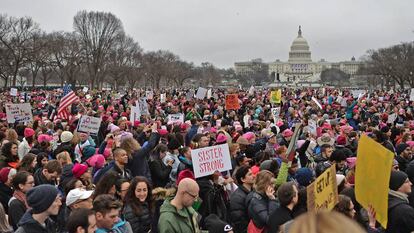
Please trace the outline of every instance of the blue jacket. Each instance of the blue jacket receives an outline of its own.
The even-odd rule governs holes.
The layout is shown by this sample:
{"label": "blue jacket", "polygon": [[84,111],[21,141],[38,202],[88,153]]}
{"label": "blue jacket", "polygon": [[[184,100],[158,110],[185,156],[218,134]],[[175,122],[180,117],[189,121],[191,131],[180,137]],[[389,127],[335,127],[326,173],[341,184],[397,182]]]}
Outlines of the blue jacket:
{"label": "blue jacket", "polygon": [[102,228],[97,228],[95,232],[96,233],[105,233],[109,232],[120,233],[133,233],[132,229],[130,225],[127,221],[120,220],[120,221],[115,224],[110,230]]}

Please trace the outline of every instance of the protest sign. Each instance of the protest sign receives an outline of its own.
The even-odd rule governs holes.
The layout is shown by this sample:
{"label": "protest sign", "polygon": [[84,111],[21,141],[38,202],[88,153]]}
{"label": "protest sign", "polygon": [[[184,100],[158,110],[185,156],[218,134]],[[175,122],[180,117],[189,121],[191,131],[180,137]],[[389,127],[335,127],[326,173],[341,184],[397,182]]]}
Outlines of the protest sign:
{"label": "protest sign", "polygon": [[254,89],[255,91],[254,86],[251,86],[249,89],[248,94],[252,96],[253,94],[254,96]]}
{"label": "protest sign", "polygon": [[184,121],[184,114],[180,113],[176,114],[169,114],[167,120],[168,124],[183,123]]}
{"label": "protest sign", "polygon": [[414,101],[414,88],[412,88],[410,92],[410,101]]}
{"label": "protest sign", "polygon": [[78,122],[77,131],[82,132],[84,132],[97,135],[96,134],[98,133],[101,123],[102,119],[101,118],[93,117],[85,115],[82,115]]}
{"label": "protest sign", "polygon": [[308,125],[309,131],[312,135],[317,136],[317,124],[315,120],[310,119],[309,121],[308,119]]}
{"label": "protest sign", "polygon": [[131,106],[130,121],[131,122],[139,121],[140,119],[141,114],[139,106]]}
{"label": "protest sign", "polygon": [[11,88],[10,91],[10,95],[13,96],[17,96],[18,94],[18,90],[15,88]]}
{"label": "protest sign", "polygon": [[197,149],[191,151],[192,160],[194,171],[195,178],[203,177],[212,174],[216,171],[221,172],[231,170],[232,168],[229,149],[228,144],[219,145],[208,147]]}
{"label": "protest sign", "polygon": [[88,92],[89,88],[88,90],[88,87],[83,87],[83,90],[81,90],[85,93]]}
{"label": "protest sign", "polygon": [[139,106],[140,114],[143,115],[149,115],[148,102],[147,104],[146,97],[142,97],[138,99],[140,100],[138,101],[137,102],[137,106]]}
{"label": "protest sign", "polygon": [[355,174],[355,191],[356,199],[366,210],[371,206],[376,212],[376,219],[385,229],[387,225],[388,211],[388,194],[391,169],[393,163],[394,153],[387,149],[364,134],[363,134],[358,142],[357,159],[357,164]]}
{"label": "protest sign", "polygon": [[30,103],[24,103],[20,104],[7,104],[5,105],[6,109],[6,114],[7,122],[9,123],[22,122],[27,123],[33,121],[32,109]]}
{"label": "protest sign", "polygon": [[312,97],[312,101],[314,101],[319,108],[322,109],[322,106],[319,102],[315,97]]}
{"label": "protest sign", "polygon": [[152,100],[153,98],[153,91],[146,91],[146,97],[148,100]]}
{"label": "protest sign", "polygon": [[192,100],[190,99],[194,98],[194,91],[193,90],[189,90],[186,95],[186,100]]}
{"label": "protest sign", "polygon": [[363,90],[351,90],[351,93],[354,98],[359,98],[357,97],[361,98],[359,97],[365,93],[365,91]]}
{"label": "protest sign", "polygon": [[280,104],[281,102],[281,90],[279,89],[280,90],[272,91],[271,90],[270,98],[270,102],[276,104]]}
{"label": "protest sign", "polygon": [[166,95],[167,94],[164,93],[160,94],[160,101],[161,103],[165,103],[166,101]]}
{"label": "protest sign", "polygon": [[395,121],[397,117],[397,114],[395,113],[391,114],[388,116],[387,124],[388,123],[393,124]]}
{"label": "protest sign", "polygon": [[207,99],[211,99],[212,95],[212,89],[208,89],[207,94]]}
{"label": "protest sign", "polygon": [[279,118],[280,112],[280,107],[275,107],[277,108],[271,108],[271,111],[274,122],[276,124]]}
{"label": "protest sign", "polygon": [[295,157],[296,153],[296,145],[299,137],[299,133],[302,126],[301,123],[296,123],[295,126],[294,134],[293,134],[291,139],[286,153],[288,156],[289,163],[291,164],[291,163]]}
{"label": "protest sign", "polygon": [[199,88],[197,91],[196,98],[199,99],[204,99],[205,95],[206,97],[207,89],[200,87]]}
{"label": "protest sign", "polygon": [[338,193],[336,181],[336,172],[335,165],[333,165],[323,173],[312,183],[306,188],[307,192],[307,205],[308,211],[312,211],[329,210],[333,209],[338,202]]}
{"label": "protest sign", "polygon": [[225,104],[226,110],[236,110],[240,109],[240,106],[238,96],[237,94],[227,94],[225,98]]}

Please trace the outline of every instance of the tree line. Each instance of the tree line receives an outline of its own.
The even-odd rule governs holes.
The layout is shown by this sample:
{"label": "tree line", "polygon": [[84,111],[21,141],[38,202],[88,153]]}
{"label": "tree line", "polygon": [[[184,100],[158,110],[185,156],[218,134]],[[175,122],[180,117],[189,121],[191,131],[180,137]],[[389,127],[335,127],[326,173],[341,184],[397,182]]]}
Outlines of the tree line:
{"label": "tree line", "polygon": [[[167,50],[145,51],[140,46],[132,37],[126,34],[121,20],[111,13],[103,12],[94,12],[80,11],[73,18],[73,32],[60,31],[47,33],[30,17],[22,17],[18,18],[0,14],[0,75],[5,87],[12,86],[45,86],[53,80],[59,80],[60,86],[66,82],[75,87],[80,85],[95,88],[102,88],[105,82],[115,89],[122,87],[136,88],[144,86],[153,88],[172,87],[181,87],[191,83],[205,86],[215,84],[224,79],[234,76],[234,69],[219,69],[209,62],[205,62],[198,66],[182,59],[177,55]],[[28,79],[32,83],[23,83]]]}

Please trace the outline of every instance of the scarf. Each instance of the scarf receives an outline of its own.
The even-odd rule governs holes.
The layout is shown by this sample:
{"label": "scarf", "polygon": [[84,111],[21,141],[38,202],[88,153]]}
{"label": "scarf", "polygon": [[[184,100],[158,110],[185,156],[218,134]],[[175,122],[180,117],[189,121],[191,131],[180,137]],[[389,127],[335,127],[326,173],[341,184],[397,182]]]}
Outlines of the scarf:
{"label": "scarf", "polygon": [[408,195],[401,192],[395,191],[393,190],[389,190],[389,194],[403,200],[407,203],[409,203],[408,196]]}
{"label": "scarf", "polygon": [[26,196],[23,192],[22,192],[19,190],[15,190],[14,194],[13,192],[13,197],[14,197],[18,200],[24,203],[27,210],[29,207],[27,203]]}

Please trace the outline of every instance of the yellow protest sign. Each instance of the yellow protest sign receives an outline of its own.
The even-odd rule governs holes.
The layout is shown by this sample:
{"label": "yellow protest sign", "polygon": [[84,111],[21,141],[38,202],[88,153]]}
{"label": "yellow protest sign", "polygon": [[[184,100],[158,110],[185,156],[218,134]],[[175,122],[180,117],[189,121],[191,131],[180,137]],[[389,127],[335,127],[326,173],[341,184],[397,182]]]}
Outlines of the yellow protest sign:
{"label": "yellow protest sign", "polygon": [[271,103],[280,104],[281,102],[281,90],[279,89],[280,90],[272,91],[271,92],[270,97],[270,101]]}
{"label": "yellow protest sign", "polygon": [[307,188],[307,207],[309,211],[329,210],[333,209],[338,202],[338,196],[336,180],[336,172],[335,165],[333,165],[323,173],[311,184]]}
{"label": "yellow protest sign", "polygon": [[376,220],[380,223],[382,227],[386,228],[387,224],[389,182],[394,155],[393,153],[372,139],[365,135],[362,136],[358,143],[357,162],[355,176],[355,191],[356,199],[366,210],[370,206],[372,206],[376,212]]}

